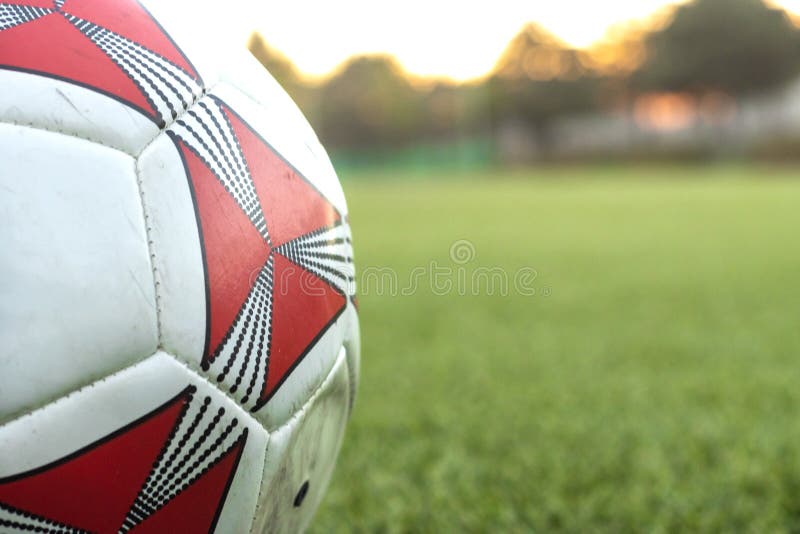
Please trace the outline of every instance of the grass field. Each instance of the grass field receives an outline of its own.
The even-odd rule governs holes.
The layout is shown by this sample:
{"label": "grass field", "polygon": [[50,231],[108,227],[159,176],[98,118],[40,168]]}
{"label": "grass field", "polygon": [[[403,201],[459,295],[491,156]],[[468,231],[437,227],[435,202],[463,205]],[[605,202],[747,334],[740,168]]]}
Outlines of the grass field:
{"label": "grass field", "polygon": [[647,168],[562,169],[452,176],[345,177],[359,268],[386,267],[396,271],[402,287],[413,267],[456,266],[449,258],[450,245],[465,238],[474,245],[475,259],[463,266],[468,275],[478,267],[501,267],[511,275],[526,266],[536,270],[535,294],[438,295],[425,277],[412,295],[376,294],[376,288],[360,297],[363,349],[360,394],[331,486],[314,524],[315,532],[604,531],[800,531],[800,183],[798,169],[721,168]]}

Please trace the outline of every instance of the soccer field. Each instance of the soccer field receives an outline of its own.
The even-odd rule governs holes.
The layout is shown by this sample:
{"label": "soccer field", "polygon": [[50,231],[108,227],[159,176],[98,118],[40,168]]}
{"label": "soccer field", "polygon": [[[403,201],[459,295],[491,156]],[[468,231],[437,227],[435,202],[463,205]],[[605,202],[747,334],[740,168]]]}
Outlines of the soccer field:
{"label": "soccer field", "polygon": [[[800,283],[800,171],[738,167],[684,168],[575,168],[450,176],[343,177],[351,212],[358,269],[380,271],[385,287],[359,277],[363,352],[360,392],[330,489],[314,523],[314,531],[414,532],[503,531],[663,531],[696,530],[797,531],[800,527]],[[475,270],[498,267],[510,277],[509,293],[471,285]],[[462,239],[474,248],[474,259],[460,265],[450,258],[451,246]],[[452,281],[452,289],[431,287],[431,262],[451,273],[436,275]],[[513,276],[522,269],[537,273],[526,285],[526,295],[513,288]],[[387,287],[389,273],[394,272],[400,288]],[[419,273],[415,290],[408,287],[413,269]],[[466,279],[466,295],[459,294],[459,275]]]}

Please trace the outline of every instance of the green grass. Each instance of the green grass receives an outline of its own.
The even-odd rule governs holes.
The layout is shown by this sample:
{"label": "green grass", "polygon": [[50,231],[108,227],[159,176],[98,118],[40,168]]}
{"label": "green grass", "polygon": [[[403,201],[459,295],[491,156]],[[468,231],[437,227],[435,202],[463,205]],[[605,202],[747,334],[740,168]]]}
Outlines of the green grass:
{"label": "green grass", "polygon": [[437,261],[440,266],[458,267],[448,259],[451,243],[466,238],[474,244],[477,258],[465,266],[467,277],[478,267],[499,266],[512,274],[524,266],[536,269],[535,295],[436,295],[425,277],[413,295],[363,294],[360,298],[363,346],[360,394],[328,494],[313,525],[316,532],[601,531],[800,531],[800,179],[800,171],[736,167],[713,168],[632,168],[523,170],[446,177],[404,176],[345,180],[355,238],[358,268],[388,267],[396,271],[402,286],[413,268]]}

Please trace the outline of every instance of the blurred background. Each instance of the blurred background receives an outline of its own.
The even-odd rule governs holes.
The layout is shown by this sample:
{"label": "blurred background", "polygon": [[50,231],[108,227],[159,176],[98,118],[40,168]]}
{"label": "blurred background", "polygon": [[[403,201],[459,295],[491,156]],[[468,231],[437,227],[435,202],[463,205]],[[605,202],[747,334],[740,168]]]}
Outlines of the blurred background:
{"label": "blurred background", "polygon": [[[270,40],[273,31],[263,30],[250,36],[248,47],[293,96],[344,173],[354,167],[396,165],[425,168],[436,165],[474,170],[476,165],[521,165],[530,163],[636,161],[662,160],[688,162],[741,158],[764,161],[791,160],[800,157],[800,32],[782,4],[748,0],[708,0],[685,3],[678,7],[664,1],[636,2],[622,0],[601,3],[585,10],[587,2],[568,2],[540,13],[582,48],[575,48],[542,22],[522,18],[537,15],[537,8],[507,1],[479,10],[452,5],[429,13],[424,2],[403,7],[406,18],[361,10],[355,1],[320,15],[335,32],[329,36],[301,26],[309,6],[287,9],[282,20],[272,15],[273,25],[285,28]],[[654,11],[638,21],[625,18],[642,11],[641,2]],[[386,39],[370,39],[374,25],[386,27]],[[346,57],[360,46],[387,51]],[[511,22],[493,14],[506,10],[521,18]],[[485,47],[498,49],[486,62]],[[304,62],[297,65],[290,60],[292,51]],[[318,71],[312,74],[302,70],[303,63]],[[335,50],[343,58],[337,66]],[[274,47],[284,43],[286,53]],[[433,40],[419,34],[433,33]]]}
{"label": "blurred background", "polygon": [[394,5],[348,0],[328,3],[293,2],[256,9],[239,36],[299,104],[330,153],[347,193],[355,239],[363,339],[362,383],[357,406],[328,495],[314,525],[314,531],[710,531],[797,532],[800,528],[800,288],[800,246],[800,2],[748,0],[632,0],[474,3],[409,1]]}

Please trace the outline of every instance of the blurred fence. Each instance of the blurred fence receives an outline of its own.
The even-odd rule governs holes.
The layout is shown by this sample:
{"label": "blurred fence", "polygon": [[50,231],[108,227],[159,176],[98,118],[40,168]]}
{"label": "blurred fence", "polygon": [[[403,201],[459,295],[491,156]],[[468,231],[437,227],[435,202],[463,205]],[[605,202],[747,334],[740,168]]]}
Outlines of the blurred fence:
{"label": "blurred fence", "polygon": [[[754,96],[735,99],[722,95],[700,98],[685,94],[646,95],[621,109],[559,117],[551,124],[546,143],[546,155],[552,159],[566,159],[627,158],[708,159],[734,156],[739,157],[788,160],[800,158],[800,77],[784,87]],[[497,157],[506,162],[534,161],[545,156],[545,148],[533,129],[518,121],[508,121],[498,128],[496,139]]]}
{"label": "blurred fence", "polygon": [[443,141],[433,143],[424,143],[395,149],[391,148],[338,150],[334,150],[331,155],[334,165],[341,172],[371,170],[378,168],[393,169],[401,168],[407,171],[422,170],[426,171],[437,170],[448,172],[486,167],[496,162],[496,150],[491,138]]}

